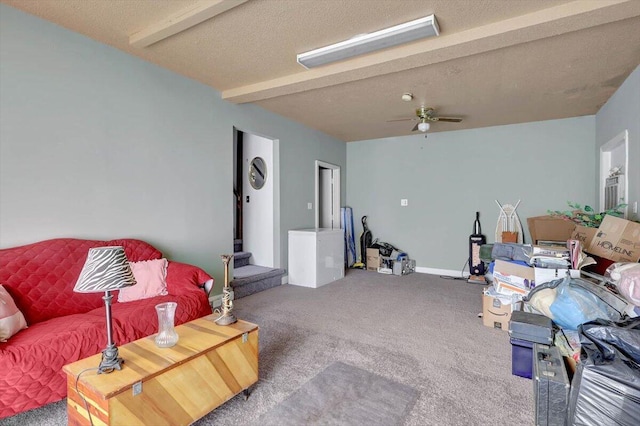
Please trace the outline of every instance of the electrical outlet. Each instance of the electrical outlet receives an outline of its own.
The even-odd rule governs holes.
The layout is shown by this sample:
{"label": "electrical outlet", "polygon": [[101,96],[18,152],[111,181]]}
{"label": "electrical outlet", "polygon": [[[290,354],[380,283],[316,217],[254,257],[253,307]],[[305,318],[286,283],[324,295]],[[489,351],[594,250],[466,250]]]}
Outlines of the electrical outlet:
{"label": "electrical outlet", "polygon": [[310,210],[312,209],[312,204],[310,201],[307,205],[307,209]]}
{"label": "electrical outlet", "polygon": [[213,310],[214,309],[220,307],[222,304],[222,294],[218,294],[216,295],[210,296],[209,301],[210,304]]}
{"label": "electrical outlet", "polygon": [[399,205],[404,206],[408,206],[408,199],[401,199],[401,204]]}
{"label": "electrical outlet", "polygon": [[[213,310],[222,306],[222,301],[223,295],[221,294],[217,294],[209,297],[209,303]],[[234,295],[233,291],[230,291],[230,295],[232,302],[234,299]]]}

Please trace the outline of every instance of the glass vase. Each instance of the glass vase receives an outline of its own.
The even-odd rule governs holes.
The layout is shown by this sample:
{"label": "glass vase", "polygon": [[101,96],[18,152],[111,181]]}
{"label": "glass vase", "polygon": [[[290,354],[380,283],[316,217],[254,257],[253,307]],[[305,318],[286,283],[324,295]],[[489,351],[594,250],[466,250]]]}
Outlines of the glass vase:
{"label": "glass vase", "polygon": [[174,346],[178,341],[179,337],[174,328],[175,311],[177,306],[177,302],[167,302],[156,305],[155,307],[158,317],[158,333],[155,338],[155,343],[158,347],[165,348]]}

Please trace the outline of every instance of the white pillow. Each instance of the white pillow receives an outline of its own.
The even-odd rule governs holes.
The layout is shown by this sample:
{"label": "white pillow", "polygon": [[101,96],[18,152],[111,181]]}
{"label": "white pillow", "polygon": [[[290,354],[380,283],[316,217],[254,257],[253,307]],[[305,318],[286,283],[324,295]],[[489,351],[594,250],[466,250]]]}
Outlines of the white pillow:
{"label": "white pillow", "polygon": [[24,316],[17,307],[12,297],[6,290],[3,285],[0,285],[0,342],[5,342],[19,331],[28,327],[27,326]]}

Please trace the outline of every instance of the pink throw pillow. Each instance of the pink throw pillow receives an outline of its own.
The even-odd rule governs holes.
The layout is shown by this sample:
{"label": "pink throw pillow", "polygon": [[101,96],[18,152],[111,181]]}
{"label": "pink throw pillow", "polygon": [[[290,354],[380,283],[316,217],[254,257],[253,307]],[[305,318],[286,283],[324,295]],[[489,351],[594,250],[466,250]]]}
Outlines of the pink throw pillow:
{"label": "pink throw pillow", "polygon": [[132,286],[121,289],[118,296],[118,302],[128,302],[168,294],[166,280],[168,262],[166,258],[160,259],[136,262],[130,262],[130,266],[137,284]]}
{"label": "pink throw pillow", "polygon": [[1,284],[0,286],[0,342],[4,342],[19,331],[28,327],[23,315],[16,305],[12,297]]}

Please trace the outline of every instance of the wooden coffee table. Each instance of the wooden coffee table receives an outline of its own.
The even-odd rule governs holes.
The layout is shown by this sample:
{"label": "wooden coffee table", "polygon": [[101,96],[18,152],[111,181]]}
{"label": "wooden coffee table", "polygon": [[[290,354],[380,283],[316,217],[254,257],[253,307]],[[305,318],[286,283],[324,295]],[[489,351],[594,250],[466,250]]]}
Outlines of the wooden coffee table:
{"label": "wooden coffee table", "polygon": [[[218,317],[213,314],[176,327],[179,337],[177,345],[171,348],[157,348],[154,342],[154,335],[120,346],[119,354],[125,361],[120,371],[98,375],[96,369],[83,372],[77,382],[77,389],[85,398],[94,425],[187,425],[202,417],[243,390],[248,396],[248,388],[258,381],[258,326],[241,320],[229,326],[217,326],[213,320]],[[101,359],[101,353],[65,366],[62,370],[67,374],[68,392],[68,424],[73,425],[89,425],[90,421],[84,402],[76,390],[76,378],[83,370],[97,367]]]}

